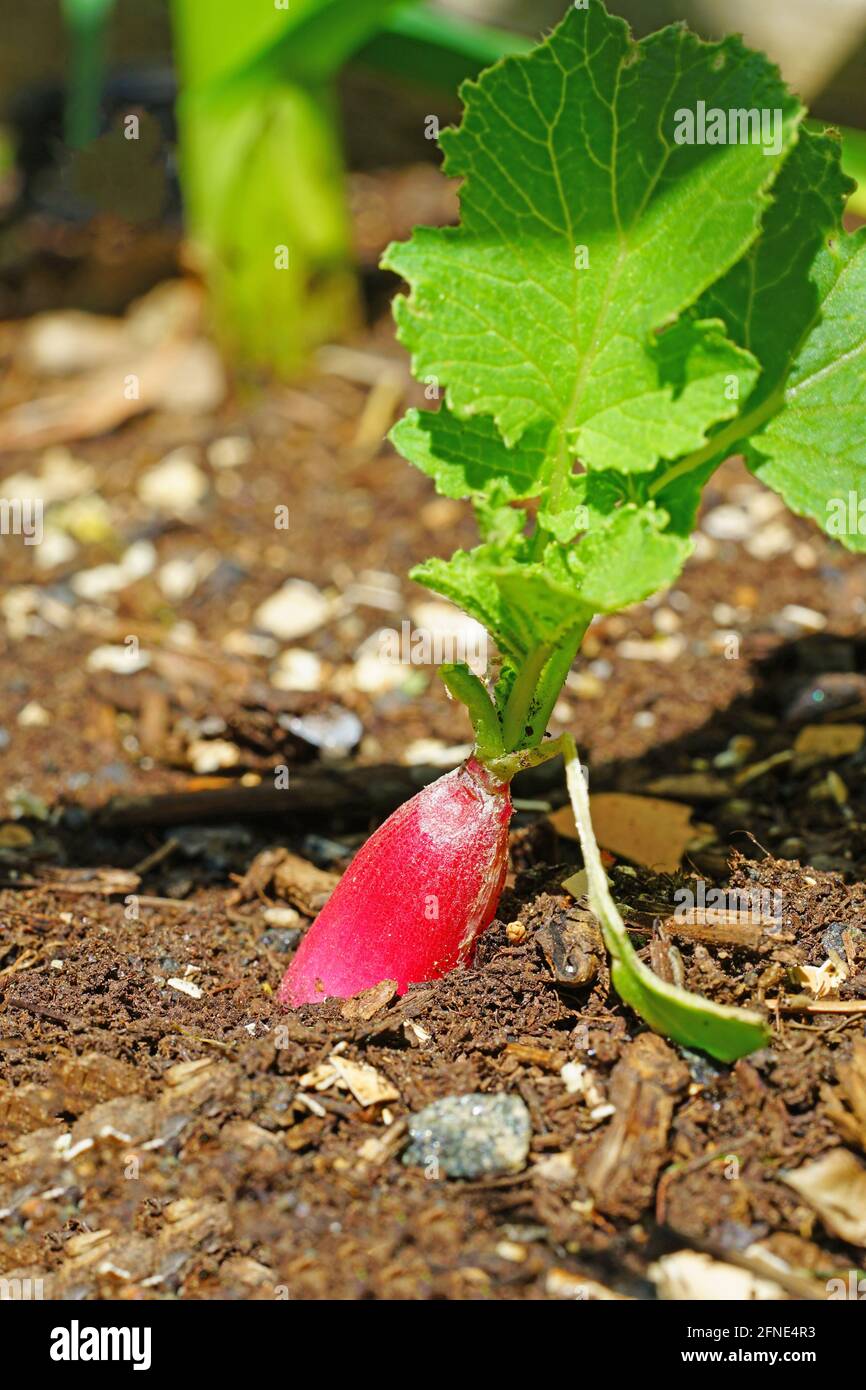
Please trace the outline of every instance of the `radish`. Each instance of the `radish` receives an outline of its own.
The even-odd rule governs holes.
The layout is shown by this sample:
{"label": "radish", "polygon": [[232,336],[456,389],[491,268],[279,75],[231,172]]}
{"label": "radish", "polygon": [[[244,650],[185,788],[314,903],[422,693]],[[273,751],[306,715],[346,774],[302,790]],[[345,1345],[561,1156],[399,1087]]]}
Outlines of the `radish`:
{"label": "radish", "polygon": [[[362,849],[299,949],[279,993],[289,1005],[349,994],[393,977],[401,990],[470,962],[477,937],[493,917],[504,878],[511,778],[519,771],[562,754],[587,874],[588,898],[611,956],[611,987],[653,1030],[727,1062],[763,1047],[771,1035],[763,1013],[706,999],[658,977],[640,956],[607,881],[592,828],[589,795],[570,734],[548,739],[548,726],[588,628],[597,616],[625,610],[674,582],[692,551],[691,534],[702,487],[727,456],[739,451],[762,481],[852,549],[866,551],[866,539],[843,504],[866,474],[861,307],[866,286],[866,240],[840,225],[850,183],[841,168],[838,141],[802,126],[803,111],[771,63],[735,42],[702,43],[680,26],[635,42],[625,22],[597,4],[570,8],[560,25],[532,52],[504,59],[463,89],[467,108],[460,128],[442,131],[446,173],[462,179],[460,225],[418,229],[407,243],[389,246],[382,264],[408,283],[395,305],[398,335],[437,410],[409,410],[390,433],[393,444],[446,498],[470,501],[479,524],[480,544],[416,564],[409,576],[460,607],[486,630],[497,650],[483,677],[463,661],[439,667],[447,690],[467,708],[475,739],[472,758],[399,809]],[[722,150],[679,138],[696,91],[725,105],[774,111],[774,145],[736,139]],[[794,258],[778,255],[796,232],[800,249]],[[600,717],[614,718],[615,697]]]}
{"label": "radish", "polygon": [[306,935],[281,984],[279,1001],[292,1006],[323,1001],[326,996],[348,997],[385,979],[395,979],[401,995],[411,983],[437,979],[458,965],[471,963],[477,939],[494,917],[507,869],[508,826],[512,812],[508,783],[499,780],[473,757],[464,764],[434,782],[396,810],[362,847]]}

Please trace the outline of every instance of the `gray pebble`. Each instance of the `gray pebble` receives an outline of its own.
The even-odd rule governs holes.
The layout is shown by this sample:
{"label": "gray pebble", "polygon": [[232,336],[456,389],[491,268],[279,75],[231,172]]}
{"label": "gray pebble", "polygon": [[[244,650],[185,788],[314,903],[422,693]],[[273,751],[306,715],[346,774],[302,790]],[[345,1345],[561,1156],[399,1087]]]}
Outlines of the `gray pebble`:
{"label": "gray pebble", "polygon": [[821,938],[823,948],[829,955],[831,951],[836,953],[844,961],[846,957],[845,944],[843,938],[843,933],[848,932],[854,944],[858,943],[863,938],[863,932],[859,929],[840,922],[833,922],[826,928]]}
{"label": "gray pebble", "polygon": [[403,1163],[431,1169],[434,1176],[473,1178],[488,1174],[520,1171],[526,1164],[531,1134],[531,1122],[528,1109],[521,1098],[503,1093],[491,1094],[472,1093],[439,1099],[409,1119],[410,1143],[403,1156]]}
{"label": "gray pebble", "polygon": [[261,940],[265,948],[280,953],[287,953],[295,948],[301,936],[301,931],[297,928],[273,928],[264,932]]}

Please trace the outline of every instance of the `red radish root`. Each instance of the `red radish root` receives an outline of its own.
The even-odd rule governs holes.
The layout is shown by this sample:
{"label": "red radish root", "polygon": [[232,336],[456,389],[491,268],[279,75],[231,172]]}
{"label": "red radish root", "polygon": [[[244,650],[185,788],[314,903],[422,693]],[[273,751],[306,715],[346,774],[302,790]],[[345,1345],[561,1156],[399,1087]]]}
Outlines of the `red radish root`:
{"label": "red radish root", "polygon": [[411,983],[439,978],[459,964],[470,964],[477,940],[495,914],[507,870],[508,827],[512,811],[508,785],[495,779],[475,758],[442,777],[397,809],[358,852],[327,904],[308,931],[281,984],[279,1001],[290,1006],[320,1002],[327,996],[348,997],[385,979],[396,979],[401,995]]}

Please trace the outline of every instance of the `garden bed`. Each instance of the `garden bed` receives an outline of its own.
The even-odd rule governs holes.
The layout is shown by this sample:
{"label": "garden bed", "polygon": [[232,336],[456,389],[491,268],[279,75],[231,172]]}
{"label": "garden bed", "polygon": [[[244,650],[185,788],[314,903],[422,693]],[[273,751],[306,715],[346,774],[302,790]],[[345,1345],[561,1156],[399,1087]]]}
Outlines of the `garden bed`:
{"label": "garden bed", "polygon": [[[612,884],[636,943],[657,972],[717,1001],[770,1009],[772,1046],[728,1068],[656,1039],[615,995],[574,875],[581,855],[556,814],[556,778],[518,779],[509,886],[472,967],[406,994],[283,1012],[275,993],[299,933],[367,833],[411,784],[458,760],[469,727],[428,666],[385,667],[375,633],[413,618],[428,597],[402,577],[413,562],[472,540],[472,521],[378,441],[404,401],[421,400],[384,322],[300,382],[186,416],[155,411],[103,439],[70,445],[86,497],[100,496],[104,526],[53,567],[36,566],[40,549],[5,542],[0,726],[8,818],[0,828],[0,1207],[4,1209],[0,1275],[33,1274],[57,1297],[653,1298],[673,1276],[665,1255],[699,1251],[773,1285],[772,1297],[825,1297],[826,1281],[863,1261],[784,1179],[835,1143],[866,1147],[863,1040],[866,993],[866,853],[861,726],[866,705],[863,564],[786,511],[734,461],[707,488],[698,550],[672,594],[594,624],[550,728],[571,728],[591,766],[592,791],[651,796],[693,807],[681,869],[661,875],[614,853]],[[531,1118],[530,1154],[520,1170],[466,1181],[404,1165],[408,1117],[439,1097],[473,1092],[519,1095]],[[698,880],[779,894],[780,920],[727,922],[728,936],[674,920],[675,891]],[[255,614],[287,579],[305,581],[318,621],[296,638],[268,637]],[[141,481],[179,447],[203,481],[194,506],[169,517]],[[143,541],[148,562],[142,575],[90,598],[71,587],[77,573],[114,563]],[[848,975],[831,999],[792,985],[792,970],[821,966],[832,948]],[[149,661],[139,670],[95,668],[88,654],[134,637]],[[373,1067],[388,1098],[370,1101],[329,1064],[330,1057]],[[332,807],[302,794],[321,769],[343,793]],[[8,454],[4,474],[51,469],[50,456]],[[403,788],[378,811],[369,790],[385,783],[384,765]],[[343,747],[339,762],[321,763],[321,727]],[[219,796],[198,818],[179,794]],[[285,766],[290,780],[275,811],[273,768]],[[285,648],[313,654],[314,662],[279,664]],[[279,507],[289,508],[289,531],[274,530]]]}

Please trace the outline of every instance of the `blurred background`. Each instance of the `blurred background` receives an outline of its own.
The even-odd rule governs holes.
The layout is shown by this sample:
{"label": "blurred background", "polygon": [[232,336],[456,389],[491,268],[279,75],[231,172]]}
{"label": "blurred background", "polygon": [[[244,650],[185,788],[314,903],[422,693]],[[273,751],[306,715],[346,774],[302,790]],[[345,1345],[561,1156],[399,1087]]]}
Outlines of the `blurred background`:
{"label": "blurred background", "polygon": [[[434,495],[429,481],[397,459],[383,436],[407,404],[426,403],[394,338],[389,306],[397,281],[378,267],[383,248],[418,224],[454,221],[457,190],[441,173],[435,133],[459,115],[458,85],[502,54],[521,49],[563,13],[564,0],[417,0],[0,0],[0,500],[17,526],[0,526],[0,760],[14,817],[54,804],[210,782],[252,785],[278,765],[329,756],[453,765],[467,731],[433,671],[384,661],[377,634],[408,619],[427,630],[458,629],[465,618],[406,580],[413,562],[476,541],[469,507]],[[654,631],[650,607],[596,625],[569,695],[557,712],[596,752],[628,756],[704,721],[748,681],[746,663],[719,663],[712,688],[700,672],[716,594],[736,590],[738,623],[765,631],[793,601],[820,609],[829,575],[807,524],[779,518],[756,483],[731,473],[739,541],[705,535],[686,584],[693,587],[695,681],[683,700],[684,656],[665,666],[671,643],[634,648],[659,661],[621,657]],[[640,34],[679,18],[710,38],[737,28],[774,57],[820,121],[840,124],[848,172],[866,171],[866,0],[682,0],[611,0]],[[850,570],[834,558],[834,612],[861,623],[859,589],[842,595]],[[40,536],[23,534],[24,508],[39,509]],[[752,586],[737,545],[754,545]],[[866,211],[861,189],[848,208],[852,226]],[[686,629],[686,617],[667,609],[664,622]],[[731,500],[721,481],[709,504]]]}
{"label": "blurred background", "polygon": [[[350,0],[168,0],[0,0],[0,318],[63,305],[118,312],[135,296],[183,266],[208,280],[213,324],[237,359],[290,371],[302,361],[310,343],[326,341],[348,323],[357,304],[356,270],[373,278],[380,242],[369,206],[350,227],[345,206],[359,188],[342,183],[342,174],[439,162],[434,140],[425,137],[424,116],[434,112],[443,124],[458,114],[457,82],[519,43],[514,35],[536,36],[560,17],[564,0],[443,0],[422,4],[356,3]],[[679,0],[616,0],[608,7],[627,18],[639,35],[679,18],[708,38],[740,30],[750,43],[769,52],[819,120],[866,131],[866,0]],[[303,313],[306,322],[290,332],[260,322],[263,285],[287,314]],[[418,214],[436,217],[435,194],[419,179],[402,201],[419,196]],[[866,162],[866,136],[850,135],[848,159],[855,172]],[[280,280],[267,265],[277,244],[287,245],[289,266]],[[139,118],[134,142],[122,121],[132,113]]]}

